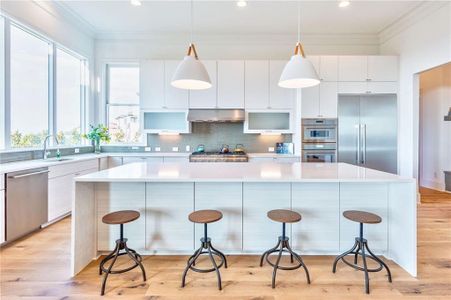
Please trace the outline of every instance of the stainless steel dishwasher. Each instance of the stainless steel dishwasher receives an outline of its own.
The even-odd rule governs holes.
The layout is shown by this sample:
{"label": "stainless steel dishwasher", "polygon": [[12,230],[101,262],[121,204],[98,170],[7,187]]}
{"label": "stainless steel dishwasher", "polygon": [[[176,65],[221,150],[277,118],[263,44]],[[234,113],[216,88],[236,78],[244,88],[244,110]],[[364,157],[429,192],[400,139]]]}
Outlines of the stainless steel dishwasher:
{"label": "stainless steel dishwasher", "polygon": [[39,228],[47,222],[48,192],[48,168],[38,168],[18,172],[8,173],[6,177],[6,241],[10,242],[27,234]]}

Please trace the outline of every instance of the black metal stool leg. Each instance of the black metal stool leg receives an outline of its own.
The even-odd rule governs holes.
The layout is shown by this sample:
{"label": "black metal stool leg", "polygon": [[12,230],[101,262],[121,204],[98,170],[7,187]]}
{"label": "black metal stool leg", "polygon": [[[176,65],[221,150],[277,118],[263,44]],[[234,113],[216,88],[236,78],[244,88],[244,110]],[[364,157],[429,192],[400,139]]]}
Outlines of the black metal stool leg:
{"label": "black metal stool leg", "polygon": [[264,252],[261,257],[260,262],[260,267],[264,266],[263,265],[264,258],[268,255],[273,252],[277,249],[278,249],[281,243],[281,242],[280,238],[276,246]]}
{"label": "black metal stool leg", "polygon": [[354,260],[354,264],[357,264],[358,260],[358,256],[361,246],[360,242],[359,244],[358,242],[358,246],[356,250],[355,249]]}
{"label": "black metal stool leg", "polygon": [[364,245],[365,248],[371,256],[385,268],[387,272],[388,276],[388,280],[391,284],[392,281],[391,272],[388,266],[378,257],[369,249],[367,242],[365,242]]}
{"label": "black metal stool leg", "polygon": [[202,252],[203,246],[202,246],[197,250],[197,254],[193,257],[188,260],[188,263],[183,273],[182,278],[182,283],[181,287],[184,287],[185,285],[186,276],[188,271],[194,264],[194,263],[200,255]]}
{"label": "black metal stool leg", "polygon": [[274,290],[275,286],[275,283],[277,270],[279,265],[283,250],[283,246],[281,245],[278,256],[277,260],[274,266],[272,278],[272,287]]}
{"label": "black metal stool leg", "polygon": [[287,241],[286,246],[291,255],[295,257],[304,269],[305,271],[308,284],[311,284],[311,282],[308,269],[300,255],[299,255],[293,251]]}
{"label": "black metal stool leg", "polygon": [[221,256],[224,261],[224,267],[227,268],[227,260],[225,255],[220,251],[213,247],[214,246],[210,244],[210,246],[213,252],[215,252]]}
{"label": "black metal stool leg", "polygon": [[119,245],[117,242],[116,245],[113,251],[111,252],[103,259],[102,260],[99,265],[99,275],[102,275],[102,266],[104,263],[105,262],[112,258],[115,254]]}
{"label": "black metal stool leg", "polygon": [[128,255],[140,268],[142,272],[143,277],[143,281],[146,281],[146,273],[144,268],[142,264],[135,256],[126,246],[125,249],[125,250]]}
{"label": "black metal stool leg", "polygon": [[119,245],[116,248],[116,252],[115,252],[113,260],[110,265],[106,272],[105,273],[104,278],[102,284],[101,291],[101,295],[103,296],[105,292],[106,283],[109,273],[110,275],[111,270],[117,259],[119,255],[120,248]]}
{"label": "black metal stool leg", "polygon": [[361,252],[362,259],[363,263],[363,269],[365,276],[365,290],[366,294],[369,294],[369,278],[367,264],[365,251],[364,247],[362,247]]}
{"label": "black metal stool leg", "polygon": [[210,259],[215,270],[217,275],[218,283],[218,289],[221,290],[222,290],[222,286],[221,277],[218,267],[215,260],[214,259],[211,249],[211,247],[208,247],[207,249]]}
{"label": "black metal stool leg", "polygon": [[336,271],[336,267],[339,260],[348,255],[354,252],[354,250],[358,247],[358,243],[356,239],[354,246],[349,250],[336,257],[334,261],[333,266],[332,272],[335,273]]}

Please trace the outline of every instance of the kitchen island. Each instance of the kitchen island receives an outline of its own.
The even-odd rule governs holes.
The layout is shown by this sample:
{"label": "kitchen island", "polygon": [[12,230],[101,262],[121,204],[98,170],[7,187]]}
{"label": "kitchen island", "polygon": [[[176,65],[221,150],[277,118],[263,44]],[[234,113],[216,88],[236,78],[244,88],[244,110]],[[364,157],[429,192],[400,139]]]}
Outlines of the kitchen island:
{"label": "kitchen island", "polygon": [[293,248],[304,255],[336,255],[350,248],[358,234],[358,224],[349,221],[342,216],[343,211],[352,209],[369,211],[380,215],[383,221],[379,224],[365,226],[365,236],[374,252],[393,260],[410,274],[416,277],[416,181],[412,179],[342,163],[296,163],[290,164],[256,163],[133,163],[81,176],[76,178],[76,191],[72,213],[72,274],[75,275],[100,254],[112,250],[119,235],[119,226],[107,226],[101,222],[102,216],[112,211],[131,209],[139,211],[142,215],[139,219],[126,225],[124,230],[130,247],[144,255],[157,254],[192,254],[202,234],[202,227],[189,222],[188,214],[194,210],[207,209],[217,209],[223,212],[223,220],[210,225],[209,232],[217,248],[228,254],[259,254],[272,247],[280,232],[280,224],[270,221],[266,215],[269,210],[281,208],[292,209],[302,214],[302,221],[287,227]]}

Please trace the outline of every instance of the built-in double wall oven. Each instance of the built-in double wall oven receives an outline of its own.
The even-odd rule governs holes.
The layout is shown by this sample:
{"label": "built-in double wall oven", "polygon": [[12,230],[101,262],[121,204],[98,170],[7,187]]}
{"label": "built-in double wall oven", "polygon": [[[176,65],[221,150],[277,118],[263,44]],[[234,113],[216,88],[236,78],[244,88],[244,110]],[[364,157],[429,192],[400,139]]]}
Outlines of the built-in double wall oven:
{"label": "built-in double wall oven", "polygon": [[337,119],[302,119],[302,162],[336,162],[337,150]]}

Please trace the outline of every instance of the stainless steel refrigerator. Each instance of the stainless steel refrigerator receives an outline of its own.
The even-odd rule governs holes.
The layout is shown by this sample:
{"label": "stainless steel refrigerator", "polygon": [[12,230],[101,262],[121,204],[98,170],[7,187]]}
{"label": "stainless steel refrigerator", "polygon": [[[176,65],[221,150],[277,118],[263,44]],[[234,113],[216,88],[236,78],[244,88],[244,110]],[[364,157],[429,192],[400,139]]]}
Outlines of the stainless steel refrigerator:
{"label": "stainless steel refrigerator", "polygon": [[352,164],[391,173],[397,173],[397,106],[396,95],[386,94],[379,95],[340,95],[338,101],[338,161]]}

